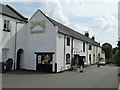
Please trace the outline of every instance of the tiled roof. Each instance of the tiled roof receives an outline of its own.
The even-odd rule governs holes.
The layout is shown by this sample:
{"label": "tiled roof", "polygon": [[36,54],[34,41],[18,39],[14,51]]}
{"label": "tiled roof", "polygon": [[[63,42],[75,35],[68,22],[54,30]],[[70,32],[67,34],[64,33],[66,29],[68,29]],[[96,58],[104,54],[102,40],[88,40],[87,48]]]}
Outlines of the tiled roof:
{"label": "tiled roof", "polygon": [[8,5],[6,5],[0,4],[0,14],[10,17],[16,19],[21,20],[27,22],[28,19],[23,16],[10,6]]}
{"label": "tiled roof", "polygon": [[64,25],[48,17],[47,17],[54,25],[58,27],[58,30],[59,32],[70,36],[83,41],[86,42],[87,42],[96,46],[100,46],[97,42],[90,38],[85,36],[85,35],[82,34]]}

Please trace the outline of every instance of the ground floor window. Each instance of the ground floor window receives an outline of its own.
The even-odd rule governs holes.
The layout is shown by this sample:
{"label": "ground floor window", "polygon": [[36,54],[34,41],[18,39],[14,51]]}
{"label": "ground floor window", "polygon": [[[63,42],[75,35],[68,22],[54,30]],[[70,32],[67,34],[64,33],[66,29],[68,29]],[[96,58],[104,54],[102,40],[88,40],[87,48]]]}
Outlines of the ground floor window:
{"label": "ground floor window", "polygon": [[53,68],[52,66],[53,64],[53,56],[54,52],[35,52],[36,56],[36,70],[39,71],[48,72],[52,72]]}
{"label": "ground floor window", "polygon": [[38,64],[52,64],[52,54],[38,54],[37,56]]}
{"label": "ground floor window", "polygon": [[70,54],[68,52],[66,55],[66,64],[70,64]]}

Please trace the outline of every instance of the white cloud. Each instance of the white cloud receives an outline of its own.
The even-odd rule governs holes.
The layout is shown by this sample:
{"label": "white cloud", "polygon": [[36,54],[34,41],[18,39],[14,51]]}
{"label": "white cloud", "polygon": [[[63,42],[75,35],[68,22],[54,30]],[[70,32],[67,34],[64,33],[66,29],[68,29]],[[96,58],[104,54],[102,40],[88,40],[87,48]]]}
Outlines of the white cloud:
{"label": "white cloud", "polygon": [[[90,1],[86,0],[73,0],[75,1],[71,0],[61,0],[61,2],[79,2],[83,1],[88,2],[116,2],[120,1],[120,0],[88,0]],[[19,1],[19,0],[18,1],[14,0],[0,0],[2,2],[33,2],[33,0],[23,0]],[[56,0],[34,0],[34,2],[56,2]]]}
{"label": "white cloud", "polygon": [[83,24],[75,24],[74,27],[75,25],[75,30],[83,34],[84,34],[86,30],[87,32],[88,30],[90,37],[95,36],[94,31],[93,29],[82,25]]}
{"label": "white cloud", "polygon": [[88,28],[88,27],[83,26],[80,24],[75,24],[75,26],[76,30],[80,30],[82,32],[89,31]]}
{"label": "white cloud", "polygon": [[70,13],[67,15],[72,15],[76,17],[82,17],[80,16],[84,17],[86,16],[87,17],[92,17],[99,16],[110,13],[111,12],[113,14],[117,14],[115,13],[119,10],[117,9],[118,7],[118,3],[116,2],[91,2],[87,1],[89,2],[85,1],[87,2],[84,1],[84,2],[80,4],[76,4],[73,2],[69,3],[69,7],[68,5],[63,5],[65,4],[61,5],[65,8],[63,9],[64,13]]}
{"label": "white cloud", "polygon": [[110,14],[107,15],[103,16],[105,17],[99,17],[94,19],[97,20],[100,25],[102,30],[106,31],[110,31],[108,32],[116,30],[118,27],[118,21],[115,17]]}
{"label": "white cloud", "polygon": [[51,16],[53,18],[54,18],[59,21],[63,23],[64,24],[69,25],[70,24],[69,19],[63,12],[62,9],[61,2],[58,0],[54,1],[56,2],[45,2],[47,6],[47,8],[48,8],[46,12],[47,12],[47,14]]}

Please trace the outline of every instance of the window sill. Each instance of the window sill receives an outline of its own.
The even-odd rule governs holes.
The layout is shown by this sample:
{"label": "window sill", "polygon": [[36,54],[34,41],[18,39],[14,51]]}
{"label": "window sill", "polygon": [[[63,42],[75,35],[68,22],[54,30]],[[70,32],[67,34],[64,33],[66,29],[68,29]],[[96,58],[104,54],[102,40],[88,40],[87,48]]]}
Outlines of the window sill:
{"label": "window sill", "polygon": [[66,63],[66,65],[69,65],[71,63]]}
{"label": "window sill", "polygon": [[10,30],[3,29],[3,31],[8,32],[10,32]]}

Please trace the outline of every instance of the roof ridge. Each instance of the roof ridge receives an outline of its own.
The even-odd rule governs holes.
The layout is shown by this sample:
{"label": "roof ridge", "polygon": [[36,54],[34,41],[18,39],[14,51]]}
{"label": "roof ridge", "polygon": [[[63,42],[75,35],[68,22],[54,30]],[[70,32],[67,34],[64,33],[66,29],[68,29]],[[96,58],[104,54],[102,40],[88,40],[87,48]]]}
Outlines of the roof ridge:
{"label": "roof ridge", "polygon": [[9,5],[7,4],[5,5],[3,5],[7,7],[13,11],[22,18],[24,18],[27,22],[28,18],[27,18],[22,15]]}
{"label": "roof ridge", "polygon": [[[61,23],[47,16],[50,19],[50,21],[52,21],[52,23],[54,23],[57,26],[54,22],[55,22],[67,28],[70,30],[78,34],[82,35],[84,38],[86,38],[92,41],[91,43],[96,44],[98,45],[98,42],[95,41],[92,39],[93,38],[87,37],[79,32],[71,28],[69,28],[68,26],[65,25],[60,23]],[[54,22],[53,21],[54,21]],[[90,42],[89,43],[90,43]]]}

